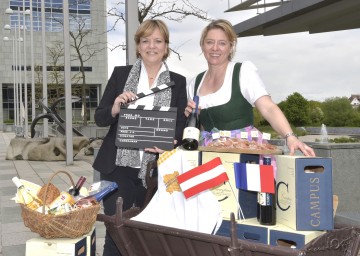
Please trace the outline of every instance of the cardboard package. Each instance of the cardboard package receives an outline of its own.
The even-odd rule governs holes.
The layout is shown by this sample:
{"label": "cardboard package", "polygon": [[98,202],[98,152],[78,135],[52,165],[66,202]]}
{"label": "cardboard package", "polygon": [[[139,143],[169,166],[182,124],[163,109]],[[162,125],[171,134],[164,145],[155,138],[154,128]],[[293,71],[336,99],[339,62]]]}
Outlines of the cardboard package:
{"label": "cardboard package", "polygon": [[91,231],[87,234],[78,238],[71,239],[69,238],[64,238],[48,239],[40,237],[29,239],[26,243],[26,256],[37,256],[41,255],[52,256],[96,256],[96,231],[94,226]]}
{"label": "cardboard package", "polygon": [[238,190],[236,187],[234,169],[234,163],[239,162],[245,162],[250,161],[258,164],[259,159],[259,155],[232,153],[206,152],[202,152],[202,164],[208,162],[217,157],[220,157],[222,163],[226,170],[229,180],[229,181],[222,185],[214,188],[213,187],[212,191],[217,198],[221,205],[222,209],[222,217],[229,220],[231,212],[235,213],[235,218],[238,219],[239,217],[239,203],[245,218],[255,217],[256,213],[257,193],[252,191]]}
{"label": "cardboard package", "polygon": [[297,231],[290,228],[286,226],[281,224],[277,224],[276,226],[272,227],[269,231],[269,243],[270,245],[279,246],[283,246],[290,247],[296,249],[300,249],[306,244],[315,238],[325,233],[324,231]]}
{"label": "cardboard package", "polygon": [[[243,221],[237,221],[237,230],[236,228],[238,240],[239,239],[246,240],[246,241],[258,243],[268,244],[269,242],[269,230],[274,226],[270,226],[260,225],[256,218],[251,218]],[[216,234],[217,235],[230,237],[230,227],[231,223],[229,219],[223,219],[222,223],[219,229]]]}
{"label": "cardboard package", "polygon": [[[276,246],[284,246],[293,248],[300,249],[307,243],[313,239],[325,233],[324,231],[297,231],[290,228],[284,225],[278,223],[275,225],[268,226],[259,224],[256,218],[251,218],[244,221],[237,221],[237,238],[251,242],[253,242],[273,245]],[[216,234],[222,236],[230,237],[230,227],[231,223],[229,219],[223,219],[222,224]]]}
{"label": "cardboard package", "polygon": [[328,158],[280,155],[276,156],[277,171],[276,175],[277,189],[277,203],[276,214],[277,222],[285,225],[295,230],[301,231],[320,230],[330,230],[334,228],[333,217],[333,204],[332,181],[332,159]]}

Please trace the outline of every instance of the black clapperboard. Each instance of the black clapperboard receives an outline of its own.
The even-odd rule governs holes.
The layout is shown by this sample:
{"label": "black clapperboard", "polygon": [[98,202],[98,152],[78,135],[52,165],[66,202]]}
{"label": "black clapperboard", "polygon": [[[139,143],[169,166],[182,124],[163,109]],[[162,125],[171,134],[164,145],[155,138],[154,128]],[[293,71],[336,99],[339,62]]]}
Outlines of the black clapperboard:
{"label": "black clapperboard", "polygon": [[[118,122],[117,134],[115,143],[117,147],[126,148],[136,148],[140,149],[157,147],[164,150],[172,150],[174,147],[174,142],[176,123],[177,111],[177,107],[144,106],[143,105],[126,105],[121,107]],[[168,88],[175,84],[172,82],[154,88],[144,93],[137,94],[137,99],[141,98]]]}

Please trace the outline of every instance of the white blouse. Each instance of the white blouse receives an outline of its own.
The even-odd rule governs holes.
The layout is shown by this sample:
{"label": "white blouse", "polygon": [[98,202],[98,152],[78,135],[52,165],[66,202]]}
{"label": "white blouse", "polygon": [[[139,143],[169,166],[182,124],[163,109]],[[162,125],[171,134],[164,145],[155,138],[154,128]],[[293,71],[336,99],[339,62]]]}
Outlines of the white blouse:
{"label": "white blouse", "polygon": [[[152,88],[156,87],[158,78],[160,74],[164,71],[166,71],[166,67],[163,63],[158,73],[151,86],[149,88],[148,75],[145,67],[142,61],[141,65],[141,69],[138,86],[137,89],[137,94],[142,92],[147,91]],[[135,103],[137,105],[143,105],[152,106],[154,101],[154,94],[152,94],[137,100]],[[139,150],[140,154],[140,161],[141,163],[142,159],[144,151],[141,149]],[[135,166],[132,168],[140,168],[140,166]]]}
{"label": "white blouse", "polygon": [[[245,99],[253,106],[256,100],[261,97],[265,95],[269,95],[262,80],[259,75],[255,66],[252,62],[248,61],[244,61],[241,66],[239,80],[240,84],[241,92]],[[231,97],[233,72],[236,62],[229,62],[227,67],[225,76],[223,84],[218,91],[204,96],[198,94],[201,87],[206,74],[208,71],[204,74],[197,91],[197,95],[199,96],[199,106],[204,109],[225,104],[229,101]],[[187,84],[187,93],[188,99],[192,99],[194,96],[194,91],[196,76]]]}

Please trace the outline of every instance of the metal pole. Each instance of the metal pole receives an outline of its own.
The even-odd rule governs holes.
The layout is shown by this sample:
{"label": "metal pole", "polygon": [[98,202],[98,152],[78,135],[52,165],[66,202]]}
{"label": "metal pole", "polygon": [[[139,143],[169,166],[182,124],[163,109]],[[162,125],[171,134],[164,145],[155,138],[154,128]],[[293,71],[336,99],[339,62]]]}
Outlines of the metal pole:
{"label": "metal pole", "polygon": [[63,0],[63,26],[64,48],[64,68],[65,90],[65,125],[66,147],[66,165],[73,165],[73,150],[72,129],[72,108],[71,85],[71,76],[70,78],[71,72],[70,54],[69,21],[69,11],[68,0]]}
{"label": "metal pole", "polygon": [[126,0],[126,53],[126,64],[129,65],[133,64],[136,60],[136,46],[133,39],[137,29],[139,25],[138,16],[138,0]]}
{"label": "metal pole", "polygon": [[19,40],[18,51],[18,67],[18,79],[19,77],[18,84],[18,90],[19,102],[18,100],[19,106],[18,111],[19,115],[18,116],[19,120],[19,125],[18,129],[16,133],[16,136],[21,136],[22,132],[21,130],[23,126],[21,109],[22,105],[22,65],[21,44],[21,40],[23,40],[23,38],[21,38],[21,30],[20,11],[20,7],[18,7],[18,36]]}
{"label": "metal pole", "polygon": [[14,95],[14,102],[15,120],[15,134],[16,134],[18,127],[18,114],[19,116],[18,109],[18,45],[19,43],[17,33],[17,27],[15,24],[14,29],[15,48],[15,76]]}
{"label": "metal pole", "polygon": [[[21,49],[21,45],[19,42],[19,114],[20,112],[19,119],[19,124],[20,122],[19,130],[17,134],[17,136],[23,137],[23,131],[24,133],[23,124],[23,113],[23,94],[22,75],[22,66],[23,68]],[[20,11],[20,7],[18,7],[18,17],[19,33],[19,37],[21,43],[21,24]],[[22,40],[25,45],[24,39],[23,37]]]}
{"label": "metal pole", "polygon": [[[14,128],[16,131],[16,121],[17,117],[16,112],[16,40],[14,36],[13,37],[13,44],[12,42],[13,48],[13,80],[13,84],[14,102]],[[15,29],[15,33],[16,35],[16,31]]]}
{"label": "metal pole", "polygon": [[[48,107],[47,88],[47,64],[46,43],[45,39],[46,35],[46,31],[45,14],[45,0],[41,0],[41,11],[42,41],[42,62],[43,82],[43,104]],[[43,137],[48,137],[48,121],[45,117],[43,120]],[[43,110],[44,114],[47,111]]]}
{"label": "metal pole", "polygon": [[34,47],[33,28],[33,11],[32,0],[30,0],[30,46],[31,54],[30,52],[31,58],[31,96],[32,114],[32,120],[34,120],[36,115],[35,104],[35,87],[34,60]]}
{"label": "metal pole", "polygon": [[26,42],[26,18],[25,5],[25,1],[23,0],[23,26],[24,50],[24,137],[27,138],[28,136],[28,113],[27,86],[27,61]]}

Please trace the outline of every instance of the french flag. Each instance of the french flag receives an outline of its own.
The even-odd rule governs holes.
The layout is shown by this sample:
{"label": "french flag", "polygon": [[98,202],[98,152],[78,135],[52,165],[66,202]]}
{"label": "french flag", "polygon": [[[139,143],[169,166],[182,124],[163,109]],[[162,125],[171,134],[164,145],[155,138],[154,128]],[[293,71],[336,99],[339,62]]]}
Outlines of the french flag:
{"label": "french flag", "polygon": [[240,189],[253,191],[271,193],[275,193],[274,178],[274,173],[273,166],[269,165],[250,164],[244,163],[234,163],[235,179],[237,188]]}
{"label": "french flag", "polygon": [[229,180],[225,169],[219,157],[217,157],[204,164],[194,168],[182,174],[177,177],[178,183],[180,186],[186,199],[187,199],[201,192],[219,185]]}

